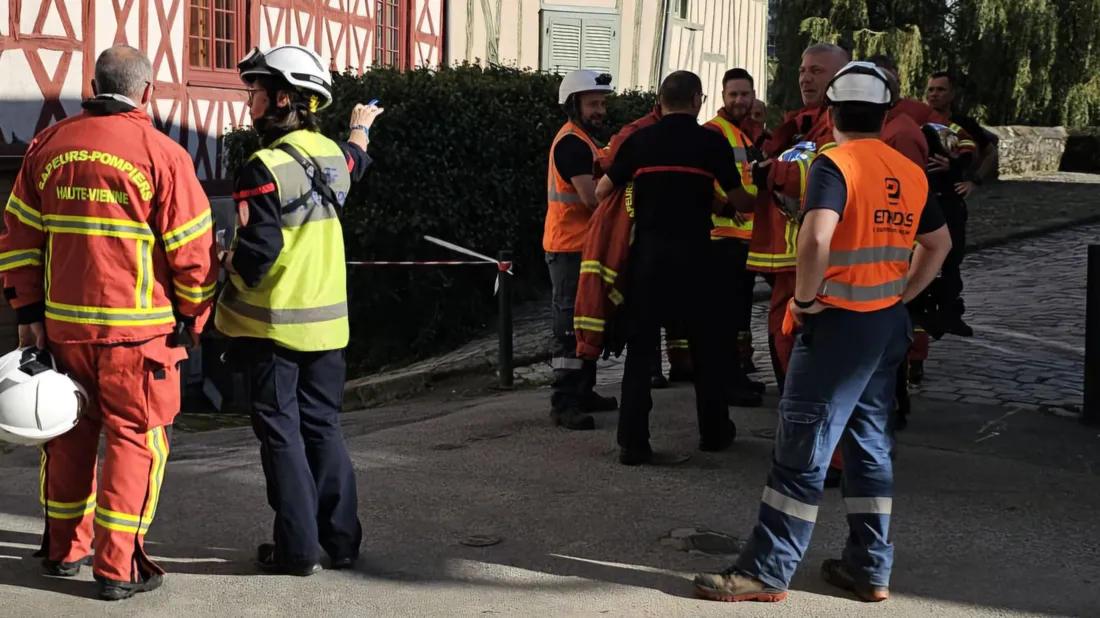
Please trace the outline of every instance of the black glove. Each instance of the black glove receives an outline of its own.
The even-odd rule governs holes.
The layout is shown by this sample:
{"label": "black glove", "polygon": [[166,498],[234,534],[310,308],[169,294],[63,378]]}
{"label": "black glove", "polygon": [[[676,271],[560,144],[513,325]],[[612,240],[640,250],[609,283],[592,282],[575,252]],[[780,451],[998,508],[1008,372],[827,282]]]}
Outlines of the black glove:
{"label": "black glove", "polygon": [[764,161],[766,158],[761,149],[754,145],[745,146],[746,158],[749,163]]}
{"label": "black glove", "polygon": [[752,180],[754,185],[758,188],[766,189],[770,169],[771,165],[763,166],[757,163],[752,166]]}

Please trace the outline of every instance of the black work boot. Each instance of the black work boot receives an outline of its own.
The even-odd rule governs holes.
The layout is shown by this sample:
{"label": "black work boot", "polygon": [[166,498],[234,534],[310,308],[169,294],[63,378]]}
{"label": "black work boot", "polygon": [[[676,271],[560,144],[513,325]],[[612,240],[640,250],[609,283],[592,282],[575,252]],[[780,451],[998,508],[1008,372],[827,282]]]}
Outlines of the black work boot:
{"label": "black work boot", "polygon": [[661,373],[659,372],[654,374],[651,378],[651,388],[659,390],[663,389],[667,389],[670,385],[669,380]]}
{"label": "black work boot", "polygon": [[729,448],[735,440],[737,433],[736,425],[732,419],[727,419],[722,431],[716,436],[704,436],[700,438],[699,449],[704,452],[720,452]]}
{"label": "black work boot", "polygon": [[612,396],[606,397],[598,394],[593,391],[589,391],[585,396],[584,405],[586,412],[609,412],[618,410],[618,399]]}
{"label": "black work boot", "polygon": [[671,466],[683,463],[690,459],[690,455],[678,453],[670,453],[654,452],[651,447],[647,444],[634,448],[621,448],[619,459],[621,464],[629,466],[649,465],[658,466]]}
{"label": "black work boot", "polygon": [[555,425],[571,430],[586,431],[595,429],[594,417],[574,409],[566,409],[564,410],[551,410],[551,418]]}
{"label": "black work boot", "polygon": [[45,558],[41,561],[42,571],[43,575],[62,577],[73,577],[80,573],[82,565],[89,563],[89,557],[87,557],[71,562],[64,562],[56,561]]}
{"label": "black work boot", "polygon": [[764,382],[751,380],[746,376],[741,376],[735,380],[741,390],[753,393],[762,394],[766,392],[766,385]]}
{"label": "black work boot", "polygon": [[143,575],[142,581],[136,583],[113,580],[98,575],[94,575],[97,585],[99,599],[107,601],[117,601],[127,599],[141,592],[148,592],[158,588],[163,584],[164,576],[157,573]]}
{"label": "black work boot", "polygon": [[256,564],[265,572],[271,574],[302,576],[309,576],[321,571],[322,567],[318,562],[284,563],[279,560],[276,554],[276,546],[272,543],[263,543],[257,549]]}

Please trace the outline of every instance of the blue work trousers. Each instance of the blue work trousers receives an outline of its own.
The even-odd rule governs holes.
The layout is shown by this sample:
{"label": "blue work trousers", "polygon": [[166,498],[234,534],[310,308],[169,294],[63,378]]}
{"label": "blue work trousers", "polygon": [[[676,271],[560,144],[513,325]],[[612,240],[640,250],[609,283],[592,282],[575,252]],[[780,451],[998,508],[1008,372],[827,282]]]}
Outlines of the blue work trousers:
{"label": "blue work trousers", "polygon": [[286,566],[316,563],[321,547],[334,560],[353,559],[359,555],[362,531],[357,511],[357,489],[354,471],[339,422],[346,370],[343,350],[312,352],[292,351],[267,340],[249,340],[240,345],[248,381],[253,429],[261,444],[261,456],[269,504],[274,511],[274,540],[277,560]]}
{"label": "blue work trousers", "polygon": [[894,405],[897,370],[909,347],[912,327],[906,308],[900,303],[888,308],[864,313],[832,308],[806,318],[795,343],[779,408],[780,415],[771,468],[764,491],[758,522],[734,568],[775,588],[786,590],[810,542],[829,461],[839,442],[844,460],[842,490],[851,531],[841,559],[855,578],[875,586],[888,586],[893,560],[893,546],[888,538],[893,486],[889,424]]}

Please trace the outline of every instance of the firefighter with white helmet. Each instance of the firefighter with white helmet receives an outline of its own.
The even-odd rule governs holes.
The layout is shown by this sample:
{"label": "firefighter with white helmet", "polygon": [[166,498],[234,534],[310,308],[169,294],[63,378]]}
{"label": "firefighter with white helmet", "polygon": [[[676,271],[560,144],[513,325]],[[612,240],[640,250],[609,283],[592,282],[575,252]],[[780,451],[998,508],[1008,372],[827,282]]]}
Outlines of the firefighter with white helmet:
{"label": "firefighter with white helmet", "polygon": [[574,430],[591,430],[596,426],[590,412],[616,410],[619,404],[613,397],[602,397],[594,392],[596,363],[576,358],[576,341],[573,328],[574,306],[581,266],[581,251],[589,218],[598,205],[592,169],[602,147],[591,134],[600,127],[606,114],[606,96],[613,92],[611,75],[588,70],[577,70],[565,75],[560,83],[558,101],[568,119],[554,139],[549,157],[547,187],[548,195],[548,212],[545,220],[543,244],[552,284],[553,329],[552,350],[553,379],[551,401],[551,417],[555,424]]}
{"label": "firefighter with white helmet", "polygon": [[344,246],[339,214],[351,185],[361,179],[371,160],[366,151],[371,123],[384,110],[374,105],[358,105],[352,112],[349,142],[335,142],[321,134],[317,113],[333,101],[330,70],[316,52],[297,45],[283,45],[264,51],[255,48],[237,66],[248,91],[250,116],[264,146],[250,157],[239,176],[234,196],[238,207],[238,224],[232,241],[222,260],[230,276],[216,306],[215,325],[231,342],[225,359],[243,368],[249,387],[253,428],[259,440],[269,504],[275,512],[273,542],[260,544],[257,559],[264,571],[307,576],[320,570],[319,547],[329,555],[332,568],[350,568],[359,557],[362,529],[357,513],[356,477],[338,421],[346,372],[344,353],[349,337]]}

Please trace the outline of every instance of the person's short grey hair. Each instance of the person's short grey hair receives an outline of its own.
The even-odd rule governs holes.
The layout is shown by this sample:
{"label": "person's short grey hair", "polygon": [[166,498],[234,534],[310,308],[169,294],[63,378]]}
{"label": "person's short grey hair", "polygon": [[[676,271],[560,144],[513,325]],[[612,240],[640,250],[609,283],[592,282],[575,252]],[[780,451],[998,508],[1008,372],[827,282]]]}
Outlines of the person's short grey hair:
{"label": "person's short grey hair", "polygon": [[127,45],[118,45],[107,49],[101,53],[96,62],[94,74],[97,92],[101,94],[117,94],[134,99],[140,96],[148,83],[153,82],[153,70],[149,58],[139,50]]}
{"label": "person's short grey hair", "polygon": [[846,63],[851,61],[851,57],[850,53],[838,45],[826,43],[820,43],[809,46],[801,56],[825,54],[835,54],[840,56]]}

